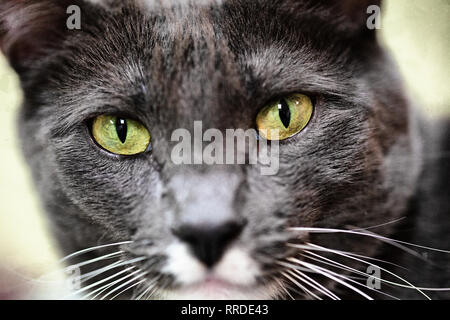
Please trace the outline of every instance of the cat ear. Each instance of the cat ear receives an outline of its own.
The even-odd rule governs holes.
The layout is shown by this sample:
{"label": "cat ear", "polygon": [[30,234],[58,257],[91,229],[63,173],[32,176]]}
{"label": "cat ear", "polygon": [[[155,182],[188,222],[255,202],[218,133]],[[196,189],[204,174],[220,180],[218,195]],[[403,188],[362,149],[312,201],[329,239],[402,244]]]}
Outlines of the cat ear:
{"label": "cat ear", "polygon": [[27,69],[33,64],[50,52],[58,48],[70,31],[67,25],[67,20],[71,14],[67,13],[70,5],[78,2],[73,0],[0,0],[0,47],[12,66],[19,74]]}

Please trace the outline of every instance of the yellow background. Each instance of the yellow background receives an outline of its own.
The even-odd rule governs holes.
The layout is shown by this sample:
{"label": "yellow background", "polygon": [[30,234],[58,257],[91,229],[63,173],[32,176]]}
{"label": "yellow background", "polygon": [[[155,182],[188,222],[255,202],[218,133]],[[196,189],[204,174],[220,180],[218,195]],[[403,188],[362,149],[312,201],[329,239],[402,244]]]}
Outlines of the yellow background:
{"label": "yellow background", "polygon": [[[3,56],[0,55],[0,231],[0,265],[7,266],[15,270],[24,270],[35,278],[53,267],[55,260],[55,255],[51,241],[46,232],[46,224],[31,183],[29,171],[23,161],[17,141],[15,117],[21,96],[16,76],[9,68]],[[411,95],[427,115],[435,117],[450,113],[450,91],[449,86],[450,62],[450,0],[387,0],[385,4],[382,21],[381,39],[392,52],[399,66]]]}

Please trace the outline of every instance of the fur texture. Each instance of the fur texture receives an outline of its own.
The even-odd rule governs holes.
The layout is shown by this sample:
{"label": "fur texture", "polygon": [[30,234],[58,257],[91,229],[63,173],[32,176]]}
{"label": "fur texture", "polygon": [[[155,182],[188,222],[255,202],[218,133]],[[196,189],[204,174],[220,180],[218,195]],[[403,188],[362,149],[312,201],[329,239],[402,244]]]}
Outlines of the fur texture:
{"label": "fur texture", "polygon": [[[286,242],[303,243],[308,241],[326,247],[384,259],[421,272],[403,274],[411,281],[427,287],[449,287],[449,254],[431,253],[425,268],[423,260],[407,257],[402,251],[370,237],[340,234],[301,234],[286,229],[292,227],[352,228],[377,226],[405,216],[404,222],[377,228],[377,234],[444,249],[449,244],[448,161],[443,159],[440,141],[448,144],[448,130],[438,135],[428,133],[430,126],[421,123],[404,95],[398,75],[388,56],[376,41],[375,33],[365,27],[367,1],[245,0],[168,2],[164,1],[69,1],[82,7],[82,30],[65,29],[66,1],[0,1],[0,37],[3,50],[20,76],[25,97],[20,119],[20,131],[25,153],[57,239],[65,254],[96,245],[131,240],[134,244],[122,246],[126,257],[147,256],[137,266],[149,272],[148,279],[159,276],[157,298],[284,298],[288,297],[274,279],[281,281],[283,269],[277,262],[292,256],[299,257],[298,250],[286,246]],[[170,133],[179,128],[192,129],[194,121],[199,120],[208,128],[253,128],[256,114],[271,99],[294,92],[308,94],[315,102],[315,113],[306,131],[280,144],[280,172],[275,176],[261,176],[256,166],[176,166],[170,160]],[[205,269],[171,231],[190,220],[213,226],[228,221],[246,221],[244,230],[217,267],[218,273],[234,285],[224,293],[191,288],[204,276]],[[152,151],[132,158],[114,156],[103,151],[91,140],[88,123],[93,117],[106,113],[120,114],[141,120],[152,133]],[[356,297],[344,285],[321,278],[321,282],[344,298]],[[395,289],[398,298],[422,298],[413,289]],[[332,258],[364,271],[367,266],[340,256]],[[288,286],[291,295],[300,298],[304,295]],[[430,293],[430,297],[449,297],[445,292]],[[102,266],[91,264],[82,269],[86,272]],[[108,252],[100,250],[91,254],[92,259]],[[430,154],[439,155],[432,163],[427,161]],[[405,272],[390,265],[390,271]],[[436,274],[433,264],[443,269]],[[388,285],[383,292],[394,292]]]}

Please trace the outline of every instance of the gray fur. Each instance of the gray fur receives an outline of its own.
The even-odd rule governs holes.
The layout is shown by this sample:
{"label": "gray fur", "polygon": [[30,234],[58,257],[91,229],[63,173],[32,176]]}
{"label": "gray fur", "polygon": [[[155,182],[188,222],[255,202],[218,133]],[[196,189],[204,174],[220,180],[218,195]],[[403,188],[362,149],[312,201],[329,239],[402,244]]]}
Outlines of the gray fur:
{"label": "gray fur", "polygon": [[[353,17],[365,16],[359,7],[340,6],[353,1],[263,0],[230,0],[200,6],[193,3],[163,7],[156,4],[150,8],[127,1],[101,6],[79,2],[83,12],[82,31],[63,31],[62,19],[48,22],[44,34],[53,35],[51,46],[44,41],[36,47],[31,41],[33,25],[27,25],[31,32],[15,37],[17,30],[8,27],[5,16],[18,9],[8,1],[1,1],[0,36],[2,47],[20,76],[25,95],[20,121],[20,132],[26,157],[32,169],[36,185],[62,250],[66,254],[95,245],[132,239],[137,241],[132,247],[125,247],[130,257],[146,252],[149,256],[147,267],[154,275],[160,273],[166,260],[165,251],[173,236],[170,229],[200,212],[212,224],[215,216],[246,220],[246,228],[237,242],[249,249],[265,272],[259,282],[264,283],[280,271],[275,261],[293,254],[284,242],[296,240],[296,234],[286,231],[287,227],[325,227],[329,228],[366,227],[385,223],[410,214],[410,202],[420,185],[419,175],[422,167],[421,135],[415,135],[409,116],[410,104],[404,96],[400,80],[388,56],[376,42],[374,34]],[[170,162],[170,134],[177,128],[192,129],[194,121],[201,120],[207,128],[252,128],[258,111],[272,98],[294,92],[304,92],[315,99],[315,115],[305,131],[280,145],[280,170],[277,176],[261,176],[256,166],[207,167],[203,166],[179,167]],[[119,113],[141,120],[152,132],[152,152],[131,158],[113,156],[99,149],[92,141],[87,124],[94,116],[105,113]],[[400,253],[378,241],[343,235],[310,235],[311,241],[325,246],[375,257],[382,254],[391,260]],[[448,248],[448,203],[443,200],[446,207],[440,215],[442,226],[425,239],[414,237],[422,244]],[[37,12],[46,12],[51,5],[56,14],[66,14],[52,1],[25,1],[23,7],[39,2]],[[448,286],[448,267],[444,276],[431,279],[427,286]],[[393,225],[376,230],[384,235],[395,236],[401,226]],[[163,274],[162,283],[175,287],[177,282],[171,274]],[[18,42],[30,41],[31,49],[26,55]],[[435,219],[426,207],[426,216],[415,221]],[[422,233],[422,225],[413,222],[415,233]],[[397,296],[410,297],[406,289]],[[205,190],[214,194],[205,198]]]}

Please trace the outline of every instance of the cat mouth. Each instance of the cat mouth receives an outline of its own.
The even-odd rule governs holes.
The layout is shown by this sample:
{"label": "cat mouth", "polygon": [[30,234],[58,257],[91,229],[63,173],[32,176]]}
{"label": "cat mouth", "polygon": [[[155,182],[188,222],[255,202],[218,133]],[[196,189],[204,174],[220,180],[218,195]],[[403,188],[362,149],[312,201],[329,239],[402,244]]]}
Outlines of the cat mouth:
{"label": "cat mouth", "polygon": [[167,292],[165,295],[167,299],[172,300],[187,300],[185,299],[194,300],[236,300],[234,299],[243,300],[249,300],[258,299],[259,296],[254,295],[255,288],[241,288],[231,285],[222,283],[212,282],[206,282],[200,284]]}
{"label": "cat mouth", "polygon": [[242,300],[265,299],[269,299],[269,294],[268,296],[269,289],[257,284],[249,285],[238,285],[216,276],[206,276],[203,280],[187,285],[182,286],[165,291],[163,295],[166,299],[175,300],[183,300],[187,299],[194,300],[232,300],[237,299]]}
{"label": "cat mouth", "polygon": [[248,288],[250,286],[242,286],[234,284],[228,281],[215,276],[207,276],[204,280],[191,285],[184,287],[187,289],[197,291],[214,292],[228,290],[243,290]]}

